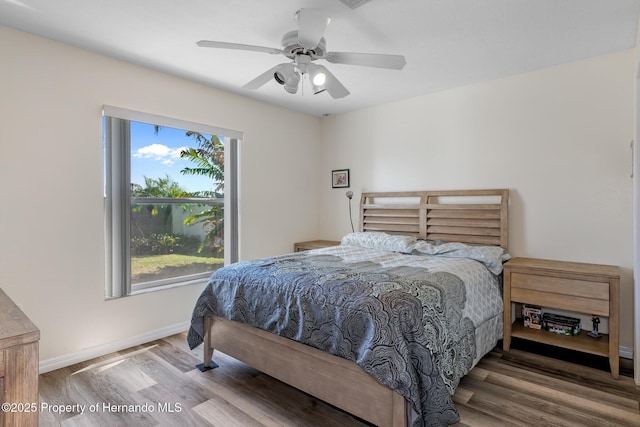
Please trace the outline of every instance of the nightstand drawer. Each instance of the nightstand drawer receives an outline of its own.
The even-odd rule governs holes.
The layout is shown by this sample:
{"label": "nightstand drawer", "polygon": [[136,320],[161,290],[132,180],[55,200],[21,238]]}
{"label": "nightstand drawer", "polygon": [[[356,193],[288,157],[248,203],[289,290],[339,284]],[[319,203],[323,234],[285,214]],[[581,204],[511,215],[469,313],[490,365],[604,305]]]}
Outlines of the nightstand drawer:
{"label": "nightstand drawer", "polygon": [[567,297],[565,293],[544,292],[531,289],[511,288],[511,300],[515,302],[520,302],[543,307],[557,308],[565,310],[609,317],[609,300],[595,299],[577,296]]}
{"label": "nightstand drawer", "polygon": [[512,288],[530,289],[536,291],[590,298],[605,300],[608,305],[609,295],[609,286],[608,282],[597,282],[574,279],[531,274],[519,273],[513,272],[511,275],[511,284]]}

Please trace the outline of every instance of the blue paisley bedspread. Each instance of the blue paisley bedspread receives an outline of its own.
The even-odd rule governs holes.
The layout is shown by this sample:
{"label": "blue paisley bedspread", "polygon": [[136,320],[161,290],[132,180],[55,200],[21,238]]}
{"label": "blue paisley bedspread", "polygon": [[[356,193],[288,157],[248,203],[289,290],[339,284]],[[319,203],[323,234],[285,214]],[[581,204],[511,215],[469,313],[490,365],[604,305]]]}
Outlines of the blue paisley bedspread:
{"label": "blue paisley bedspread", "polygon": [[[477,316],[477,309],[469,310],[467,285],[458,275],[443,270],[441,263],[462,262],[462,278],[470,264],[485,270],[476,260],[447,258],[431,266],[429,257],[399,254],[347,245],[233,264],[215,271],[196,303],[188,336],[189,347],[196,348],[203,340],[203,318],[214,315],[241,322],[308,345],[355,362],[381,383],[399,392],[410,404],[413,426],[447,426],[460,420],[451,398],[460,378],[470,370],[482,354],[478,354],[475,329],[482,320]],[[492,282],[490,291],[499,299],[489,304],[501,314],[501,301],[499,288]],[[486,319],[495,318],[495,312],[481,315]]]}

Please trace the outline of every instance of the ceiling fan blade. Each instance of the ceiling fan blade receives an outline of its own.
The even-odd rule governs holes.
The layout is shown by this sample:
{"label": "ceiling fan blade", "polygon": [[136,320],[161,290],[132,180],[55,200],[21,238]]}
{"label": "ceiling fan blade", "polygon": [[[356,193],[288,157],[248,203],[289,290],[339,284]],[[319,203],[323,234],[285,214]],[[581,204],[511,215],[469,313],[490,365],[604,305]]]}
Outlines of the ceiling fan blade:
{"label": "ceiling fan blade", "polygon": [[257,77],[243,86],[243,88],[254,90],[259,88],[274,78],[274,74],[278,66],[275,66]]}
{"label": "ceiling fan blade", "polygon": [[326,76],[326,80],[324,85],[327,92],[335,99],[343,98],[350,94],[349,90],[343,85],[340,82],[333,74],[329,72],[327,68],[321,65],[317,65],[317,68],[321,70]]}
{"label": "ceiling fan blade", "polygon": [[215,41],[201,40],[196,43],[198,46],[203,47],[230,49],[261,52],[271,54],[275,54],[284,53],[281,49],[266,47],[251,45],[232,43]]}
{"label": "ceiling fan blade", "polygon": [[325,59],[329,62],[339,64],[355,65],[362,66],[401,70],[406,65],[406,61],[403,55],[372,54],[364,53],[334,52],[328,52],[323,59]]}
{"label": "ceiling fan blade", "polygon": [[296,15],[299,27],[298,34],[298,41],[299,45],[306,49],[313,49],[317,47],[324,34],[331,19],[317,9],[302,8],[298,11]]}

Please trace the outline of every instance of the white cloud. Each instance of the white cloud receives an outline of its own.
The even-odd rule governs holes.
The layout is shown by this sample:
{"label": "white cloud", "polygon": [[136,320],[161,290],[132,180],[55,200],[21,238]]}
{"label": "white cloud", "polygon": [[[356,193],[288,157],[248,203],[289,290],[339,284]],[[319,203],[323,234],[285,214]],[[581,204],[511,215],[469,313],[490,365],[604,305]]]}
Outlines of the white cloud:
{"label": "white cloud", "polygon": [[133,156],[137,158],[153,159],[161,162],[164,164],[169,165],[173,164],[175,159],[180,159],[180,151],[187,149],[187,147],[172,148],[162,144],[153,144],[137,149]]}

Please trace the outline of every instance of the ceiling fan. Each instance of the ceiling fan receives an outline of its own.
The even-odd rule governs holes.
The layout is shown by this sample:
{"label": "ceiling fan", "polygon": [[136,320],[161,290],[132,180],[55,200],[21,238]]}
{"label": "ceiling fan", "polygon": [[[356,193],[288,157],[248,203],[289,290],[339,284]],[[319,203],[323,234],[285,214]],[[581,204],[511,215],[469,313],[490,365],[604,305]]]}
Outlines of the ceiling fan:
{"label": "ceiling fan", "polygon": [[216,41],[200,40],[196,45],[204,47],[254,51],[271,54],[282,54],[292,61],[280,64],[268,70],[242,87],[254,90],[259,88],[272,79],[283,86],[286,91],[292,94],[297,93],[301,80],[308,76],[314,95],[325,91],[335,98],[343,98],[350,93],[326,67],[315,63],[316,60],[323,59],[331,63],[363,66],[399,70],[405,66],[406,62],[404,56],[396,55],[342,52],[327,52],[324,34],[331,19],[317,9],[302,8],[293,15],[298,23],[298,30],[289,31],[283,37],[281,42],[282,48],[274,48]]}

